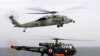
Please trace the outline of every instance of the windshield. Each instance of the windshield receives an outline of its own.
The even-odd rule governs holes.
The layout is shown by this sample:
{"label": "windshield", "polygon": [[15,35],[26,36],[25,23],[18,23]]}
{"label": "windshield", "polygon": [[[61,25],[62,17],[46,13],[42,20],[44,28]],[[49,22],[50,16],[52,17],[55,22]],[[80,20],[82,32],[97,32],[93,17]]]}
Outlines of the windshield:
{"label": "windshield", "polygon": [[46,20],[46,17],[43,17],[37,20],[35,21],[41,21]]}

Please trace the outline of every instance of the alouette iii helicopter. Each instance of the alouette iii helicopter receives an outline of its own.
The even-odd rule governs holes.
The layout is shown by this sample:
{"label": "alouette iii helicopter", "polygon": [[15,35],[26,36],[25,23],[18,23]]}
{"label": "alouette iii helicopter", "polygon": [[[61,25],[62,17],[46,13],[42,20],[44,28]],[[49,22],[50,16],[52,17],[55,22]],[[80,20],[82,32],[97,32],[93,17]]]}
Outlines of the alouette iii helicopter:
{"label": "alouette iii helicopter", "polygon": [[[17,46],[11,45],[11,48],[19,51],[21,50],[33,52],[41,53],[41,56],[45,56],[43,55],[46,54],[49,56],[57,56],[57,54],[61,54],[64,56],[71,56],[75,55],[76,51],[76,48],[71,44],[67,44],[60,42],[57,41],[60,40],[74,40],[72,39],[64,39],[56,38],[52,38],[52,40],[55,40],[55,43],[46,43],[48,42],[44,43],[39,43],[39,46],[41,47],[37,47],[23,46]],[[59,56],[60,55],[58,55],[58,56]]]}
{"label": "alouette iii helicopter", "polygon": [[27,28],[35,27],[48,26],[53,25],[57,25],[58,29],[59,27],[63,27],[63,24],[67,24],[73,22],[74,23],[76,22],[72,19],[66,16],[60,15],[55,14],[60,12],[56,11],[50,11],[43,9],[31,9],[34,10],[41,11],[43,13],[27,13],[30,14],[49,14],[51,15],[47,15],[42,17],[37,20],[33,21],[27,23],[21,24],[14,19],[14,15],[10,15],[9,17],[12,22],[15,26],[15,27],[24,28],[26,28],[22,31],[25,32]]}

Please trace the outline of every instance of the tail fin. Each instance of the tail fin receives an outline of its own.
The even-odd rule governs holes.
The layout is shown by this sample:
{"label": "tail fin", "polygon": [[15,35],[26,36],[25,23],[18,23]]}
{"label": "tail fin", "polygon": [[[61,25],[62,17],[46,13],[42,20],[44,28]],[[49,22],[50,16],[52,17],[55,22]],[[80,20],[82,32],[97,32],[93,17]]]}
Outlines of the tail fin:
{"label": "tail fin", "polygon": [[13,15],[9,16],[9,17],[14,25],[16,26],[14,27],[20,27],[22,25],[15,20]]}

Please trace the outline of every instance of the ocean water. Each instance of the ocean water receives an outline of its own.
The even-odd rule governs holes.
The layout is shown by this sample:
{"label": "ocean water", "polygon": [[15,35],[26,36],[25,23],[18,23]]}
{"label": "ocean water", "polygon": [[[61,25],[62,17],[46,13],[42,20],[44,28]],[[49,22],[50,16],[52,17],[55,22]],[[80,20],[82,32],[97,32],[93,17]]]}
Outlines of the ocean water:
{"label": "ocean water", "polygon": [[[0,48],[0,56],[40,56],[40,53],[35,53],[27,51],[19,51],[13,50],[6,48]],[[77,47],[76,50],[77,48],[77,53],[73,56],[100,56],[100,47]],[[47,56],[46,54],[45,56]]]}

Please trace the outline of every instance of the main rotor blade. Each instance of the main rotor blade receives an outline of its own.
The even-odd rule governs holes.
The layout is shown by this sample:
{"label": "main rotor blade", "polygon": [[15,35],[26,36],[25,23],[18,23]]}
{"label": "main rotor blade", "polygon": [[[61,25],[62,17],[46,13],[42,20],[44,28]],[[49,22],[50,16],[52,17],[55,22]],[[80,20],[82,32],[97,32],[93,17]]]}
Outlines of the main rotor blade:
{"label": "main rotor blade", "polygon": [[48,13],[26,13],[29,14],[50,14]]}
{"label": "main rotor blade", "polygon": [[85,7],[70,7],[72,8],[68,8],[61,10],[60,11],[60,12],[68,10],[74,10],[79,9],[83,9]]}
{"label": "main rotor blade", "polygon": [[86,40],[74,39],[67,39],[55,38],[50,39],[53,40],[66,40],[77,41],[95,41],[93,40]]}
{"label": "main rotor blade", "polygon": [[48,38],[46,39],[31,39],[34,40],[63,40],[74,41],[96,41],[94,40],[86,40],[74,39],[68,39],[56,38]]}
{"label": "main rotor blade", "polygon": [[42,8],[38,7],[34,7],[36,8],[29,8],[29,10],[33,10],[41,12],[39,13],[26,13],[29,14],[49,14],[62,13],[72,13],[68,11],[65,10],[70,10],[81,9],[85,7],[75,7],[67,8],[62,10],[56,11],[52,11],[46,10]]}
{"label": "main rotor blade", "polygon": [[55,11],[51,11],[51,12],[39,13],[27,13],[30,14],[54,14],[59,12]]}
{"label": "main rotor blade", "polygon": [[31,8],[28,10],[33,10],[43,12],[47,12],[45,13],[51,12],[42,8],[37,7],[35,8]]}
{"label": "main rotor blade", "polygon": [[74,7],[67,9],[68,10],[80,9],[83,9],[85,7]]}
{"label": "main rotor blade", "polygon": [[78,41],[95,41],[93,40],[86,40],[74,39],[60,39],[63,40],[67,40]]}

